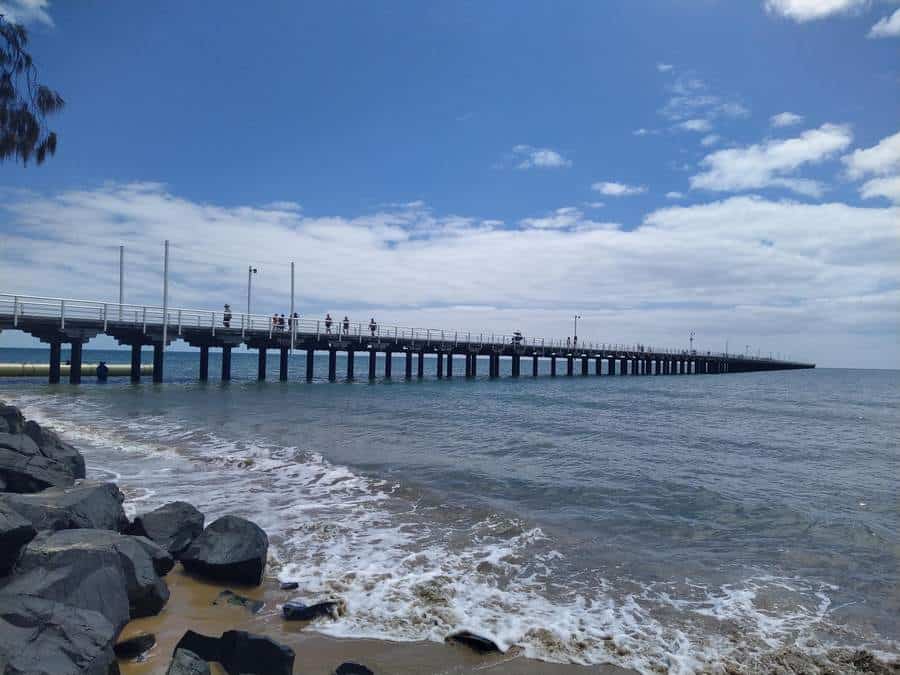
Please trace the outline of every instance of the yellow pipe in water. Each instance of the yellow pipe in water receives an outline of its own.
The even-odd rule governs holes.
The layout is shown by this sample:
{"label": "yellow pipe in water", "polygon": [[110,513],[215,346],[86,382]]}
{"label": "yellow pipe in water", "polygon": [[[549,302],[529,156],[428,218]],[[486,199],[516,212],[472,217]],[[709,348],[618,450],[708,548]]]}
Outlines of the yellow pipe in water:
{"label": "yellow pipe in water", "polygon": [[[49,364],[15,363],[0,363],[0,377],[32,377],[49,376]],[[126,376],[131,374],[130,364],[107,364],[109,376]],[[96,376],[96,369],[99,364],[83,364],[81,370],[82,377],[91,377]],[[141,375],[152,375],[153,369],[152,364],[142,364],[141,369]],[[70,365],[60,364],[60,376],[68,376],[71,369]]]}

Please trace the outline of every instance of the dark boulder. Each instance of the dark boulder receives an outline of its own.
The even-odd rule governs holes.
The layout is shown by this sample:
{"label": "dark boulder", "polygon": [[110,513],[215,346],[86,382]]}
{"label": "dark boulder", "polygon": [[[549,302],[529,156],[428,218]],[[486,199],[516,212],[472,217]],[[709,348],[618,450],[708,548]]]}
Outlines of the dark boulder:
{"label": "dark boulder", "polygon": [[176,649],[169,667],[166,672],[166,675],[210,675],[210,668],[208,662],[187,649],[182,648]]}
{"label": "dark boulder", "polygon": [[50,675],[116,675],[120,672],[113,652],[113,642],[117,631],[109,621],[99,613],[40,598],[21,595],[0,594],[0,669],[7,674]]}
{"label": "dark boulder", "polygon": [[289,582],[282,582],[280,585],[281,590],[295,590],[299,588],[299,583],[294,581]]}
{"label": "dark boulder", "polygon": [[329,617],[333,619],[337,619],[341,616],[346,613],[346,605],[343,600],[333,599],[308,605],[298,600],[294,600],[283,603],[282,612],[285,620],[311,621],[321,617]]}
{"label": "dark boulder", "polygon": [[228,605],[243,607],[254,614],[259,612],[265,605],[264,601],[254,600],[237,594],[230,590],[226,589],[219,594],[212,604],[217,606]]}
{"label": "dark boulder", "polygon": [[245,519],[234,516],[224,516],[209,525],[180,556],[181,561],[187,571],[212,580],[250,585],[260,585],[267,558],[268,538],[264,531],[255,524]]}
{"label": "dark boulder", "polygon": [[72,487],[52,487],[34,494],[8,494],[4,496],[5,501],[17,512],[30,521],[37,530],[59,530],[79,528],[103,529],[120,531],[128,524],[122,505],[124,497],[116,485],[112,483],[82,480]]}
{"label": "dark boulder", "polygon": [[374,675],[373,671],[365,666],[352,662],[344,662],[334,671],[334,675]]}
{"label": "dark boulder", "polygon": [[151,633],[143,633],[118,642],[114,646],[114,653],[118,658],[131,660],[138,659],[153,647],[156,643],[155,635]]}
{"label": "dark boulder", "polygon": [[204,635],[188,630],[176,646],[175,651],[186,650],[192,652],[205,661],[218,661],[229,675],[292,675],[295,654],[292,649],[269,638],[242,631],[227,631],[219,638]]}
{"label": "dark boulder", "polygon": [[481,654],[499,652],[503,652],[494,641],[471,632],[464,630],[448,636],[444,639],[448,642],[454,642],[468,647]]}
{"label": "dark boulder", "polygon": [[0,491],[19,493],[30,493],[54,486],[70,486],[76,479],[85,477],[84,458],[74,447],[64,442],[53,432],[42,427],[34,421],[25,421],[20,411],[12,406],[0,405]]}
{"label": "dark boulder", "polygon": [[129,619],[157,614],[168,600],[169,592],[165,583],[157,574],[152,559],[141,542],[135,538],[104,530],[81,529],[39,534],[24,550],[7,585],[2,591],[29,594],[100,612],[119,630]]}
{"label": "dark boulder", "polygon": [[23,432],[35,442],[43,456],[55,460],[67,467],[75,479],[85,478],[86,474],[85,460],[79,451],[73,446],[61,440],[59,436],[54,432],[41,426],[33,420],[28,420],[25,424]]}
{"label": "dark boulder", "polygon": [[131,536],[130,538],[140,545],[150,557],[155,571],[160,576],[164,576],[170,572],[173,568],[175,563],[173,558],[169,552],[154,542],[143,536]]}
{"label": "dark boulder", "polygon": [[177,501],[165,505],[148,513],[136,517],[130,528],[130,533],[147,537],[167,550],[176,557],[188,547],[203,531],[204,515],[192,505],[186,502]]}
{"label": "dark boulder", "polygon": [[20,551],[36,534],[36,530],[29,521],[10,508],[4,503],[0,501],[0,577],[4,576],[9,573],[18,558]]}

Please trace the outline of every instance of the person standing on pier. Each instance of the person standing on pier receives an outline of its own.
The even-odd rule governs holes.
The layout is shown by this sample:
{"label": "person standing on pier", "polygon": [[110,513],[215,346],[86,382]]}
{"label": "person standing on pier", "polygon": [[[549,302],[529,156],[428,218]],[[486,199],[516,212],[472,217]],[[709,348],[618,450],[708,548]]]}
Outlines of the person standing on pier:
{"label": "person standing on pier", "polygon": [[226,303],[224,306],[223,321],[223,327],[229,328],[231,323],[232,315],[230,305]]}
{"label": "person standing on pier", "polygon": [[286,324],[285,315],[281,313],[278,319],[278,327],[280,331],[284,331],[286,328]]}
{"label": "person standing on pier", "polygon": [[372,317],[369,323],[369,327],[372,337],[376,337],[375,336],[377,329],[377,325],[374,319],[374,317]]}
{"label": "person standing on pier", "polygon": [[294,312],[291,317],[290,322],[291,320],[291,329],[293,332],[295,325],[298,330],[299,328],[299,316],[297,312]]}
{"label": "person standing on pier", "polygon": [[326,334],[330,334],[333,320],[329,313],[327,313],[325,319],[324,323],[325,323]]}
{"label": "person standing on pier", "polygon": [[350,323],[347,314],[343,319],[343,332],[345,335],[349,335],[349,333]]}
{"label": "person standing on pier", "polygon": [[278,325],[278,315],[276,312],[272,317],[271,321],[272,327],[273,329],[277,329]]}

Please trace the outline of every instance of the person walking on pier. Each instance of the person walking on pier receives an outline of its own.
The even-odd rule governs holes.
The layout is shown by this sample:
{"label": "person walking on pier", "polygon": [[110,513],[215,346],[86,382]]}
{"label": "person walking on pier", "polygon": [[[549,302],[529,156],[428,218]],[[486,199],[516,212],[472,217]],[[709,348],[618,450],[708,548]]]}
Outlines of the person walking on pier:
{"label": "person walking on pier", "polygon": [[290,326],[292,331],[299,328],[299,316],[297,312],[294,312],[290,318]]}
{"label": "person walking on pier", "polygon": [[232,315],[230,305],[226,303],[224,306],[223,321],[223,325],[225,328],[229,328],[231,323]]}
{"label": "person walking on pier", "polygon": [[371,334],[372,337],[376,337],[375,336],[377,329],[377,324],[375,321],[374,317],[372,317],[369,323],[369,327]]}
{"label": "person walking on pier", "polygon": [[271,321],[272,327],[273,329],[277,329],[278,325],[278,315],[276,312],[272,317]]}
{"label": "person walking on pier", "polygon": [[343,319],[343,332],[345,335],[349,335],[349,333],[350,323],[347,314]]}
{"label": "person walking on pier", "polygon": [[330,334],[333,320],[329,313],[327,313],[325,319],[324,323],[325,323],[326,334]]}

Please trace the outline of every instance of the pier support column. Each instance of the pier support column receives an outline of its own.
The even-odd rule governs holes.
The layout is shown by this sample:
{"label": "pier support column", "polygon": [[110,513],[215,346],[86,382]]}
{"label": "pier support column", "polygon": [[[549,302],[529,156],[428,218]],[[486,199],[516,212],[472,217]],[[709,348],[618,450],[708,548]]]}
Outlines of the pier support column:
{"label": "pier support column", "polygon": [[413,351],[407,351],[405,357],[405,377],[407,380],[412,379],[413,357]]}
{"label": "pier support column", "polygon": [[346,372],[348,380],[354,380],[355,353],[353,349],[347,349],[347,368]]}
{"label": "pier support column", "polygon": [[164,365],[164,345],[161,343],[157,343],[153,345],[153,368],[152,381],[155,383],[160,383],[163,381]]}
{"label": "pier support column", "polygon": [[227,345],[222,347],[222,358],[221,381],[230,381],[231,377],[231,365],[232,347]]}
{"label": "pier support column", "polygon": [[208,381],[209,375],[209,345],[201,345],[200,350],[199,379],[202,383]]}
{"label": "pier support column", "polygon": [[141,379],[141,344],[131,344],[131,351],[130,381],[133,383],[138,383]]}
{"label": "pier support column", "polygon": [[258,381],[265,381],[266,377],[267,355],[267,349],[261,346],[258,350]]}
{"label": "pier support column", "polygon": [[551,376],[554,377],[557,375],[556,359],[556,355],[552,355],[551,358]]}
{"label": "pier support column", "polygon": [[447,354],[446,374],[449,379],[453,376],[453,353],[452,351]]}
{"label": "pier support column", "polygon": [[417,374],[417,378],[421,380],[424,376],[424,358],[425,354],[423,350],[418,353]]}
{"label": "pier support column", "polygon": [[613,358],[609,358],[608,361],[608,375],[612,376],[615,375],[615,366],[616,360]]}
{"label": "pier support column", "polygon": [[596,356],[595,361],[595,373],[597,376],[601,376],[602,370],[602,358]]}
{"label": "pier support column", "polygon": [[436,354],[437,363],[436,366],[436,374],[438,378],[443,378],[443,372],[444,366],[443,359],[444,355],[443,352],[438,351]]}
{"label": "pier support column", "polygon": [[82,353],[83,349],[83,343],[79,340],[71,341],[70,368],[69,380],[70,384],[81,384]]}
{"label": "pier support column", "polygon": [[477,376],[477,361],[478,353],[472,353],[471,368],[471,373],[473,378]]}
{"label": "pier support column", "polygon": [[512,377],[517,378],[520,376],[520,354],[512,354]]}
{"label": "pier support column", "polygon": [[369,380],[376,380],[376,360],[377,356],[376,352],[374,348],[369,350],[369,361],[368,374]]}
{"label": "pier support column", "polygon": [[385,365],[384,369],[385,379],[391,379],[392,375],[392,351],[388,350],[385,353]]}
{"label": "pier support column", "polygon": [[329,348],[328,357],[328,379],[332,382],[336,380],[336,358],[337,354],[335,348]]}
{"label": "pier support column", "polygon": [[49,379],[49,384],[55,384],[60,382],[61,346],[61,342],[58,340],[52,340],[50,343]]}
{"label": "pier support column", "polygon": [[289,349],[286,347],[281,347],[279,354],[279,381],[284,382],[288,380],[288,363]]}
{"label": "pier support column", "polygon": [[566,359],[566,372],[567,376],[573,376],[574,372],[574,358],[572,354],[569,354]]}
{"label": "pier support column", "polygon": [[471,368],[472,353],[467,352],[465,355],[465,376],[467,379],[472,377]]}
{"label": "pier support column", "polygon": [[315,350],[312,348],[308,348],[306,351],[306,360],[305,377],[307,381],[311,381],[314,376],[314,364]]}
{"label": "pier support column", "polygon": [[589,363],[587,355],[583,355],[581,359],[581,375],[586,377],[589,373]]}

